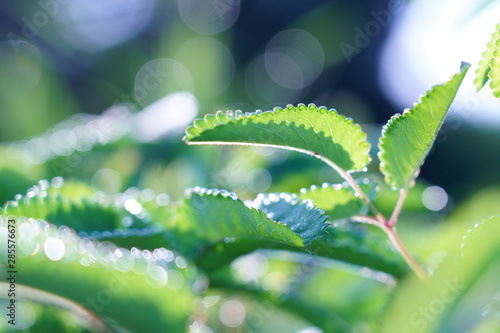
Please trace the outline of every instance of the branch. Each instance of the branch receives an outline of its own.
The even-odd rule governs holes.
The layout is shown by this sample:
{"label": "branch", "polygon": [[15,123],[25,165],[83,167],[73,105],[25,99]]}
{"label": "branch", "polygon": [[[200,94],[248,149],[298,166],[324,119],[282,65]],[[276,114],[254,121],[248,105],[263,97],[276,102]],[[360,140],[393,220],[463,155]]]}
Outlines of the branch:
{"label": "branch", "polygon": [[428,274],[423,269],[420,265],[404,245],[393,227],[389,227],[383,224],[382,228],[387,234],[389,238],[403,258],[421,280],[425,280],[429,278]]}
{"label": "branch", "polygon": [[388,227],[393,227],[396,223],[400,213],[402,209],[406,198],[409,191],[408,191],[407,187],[400,189],[400,194],[397,202],[393,212],[388,222],[386,223]]}
{"label": "branch", "polygon": [[338,173],[339,173],[341,177],[345,179],[355,192],[367,205],[372,212],[381,223],[386,223],[387,221],[385,217],[379,212],[368,197],[356,182],[349,172],[344,170],[328,159],[319,155],[315,155],[319,158],[326,163],[331,167]]}

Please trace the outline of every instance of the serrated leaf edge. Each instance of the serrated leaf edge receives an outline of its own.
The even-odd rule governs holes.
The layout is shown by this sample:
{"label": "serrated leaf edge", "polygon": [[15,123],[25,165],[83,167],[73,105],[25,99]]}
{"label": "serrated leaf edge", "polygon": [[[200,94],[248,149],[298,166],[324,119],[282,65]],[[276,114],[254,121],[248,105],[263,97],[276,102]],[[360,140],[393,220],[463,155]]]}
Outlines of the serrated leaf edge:
{"label": "serrated leaf edge", "polygon": [[269,111],[258,110],[254,112],[247,112],[243,113],[241,110],[224,112],[219,110],[215,115],[208,114],[201,118],[194,119],[193,125],[186,129],[183,141],[190,145],[201,145],[205,144],[228,145],[255,146],[277,148],[291,150],[318,157],[326,163],[331,166],[341,174],[346,171],[339,167],[332,161],[315,152],[299,148],[294,147],[270,144],[239,142],[215,141],[191,141],[192,139],[206,131],[211,130],[219,126],[225,125],[245,117],[249,118],[255,116],[260,116],[264,114],[288,111],[306,111],[314,109],[324,114],[328,112],[333,113],[338,118],[357,129],[361,135],[360,140],[366,147],[366,159],[363,163],[364,167],[358,169],[348,170],[347,172],[365,171],[366,167],[372,160],[369,154],[371,145],[367,140],[367,133],[363,131],[360,125],[355,123],[352,118],[341,115],[334,109],[329,109],[324,106],[317,107],[313,102],[307,105],[300,103],[296,106],[289,104],[284,108],[276,107]]}
{"label": "serrated leaf edge", "polygon": [[[500,32],[498,32],[498,37],[495,43],[496,48],[493,53],[493,57],[489,64],[490,70],[488,74],[490,80],[490,87],[493,91],[493,95],[498,98],[500,98]],[[500,23],[499,28],[500,30]]]}
{"label": "serrated leaf edge", "polygon": [[[263,217],[278,225],[283,226],[287,228],[301,239],[303,245],[306,249],[309,246],[304,243],[304,241],[301,236],[297,234],[286,224],[275,220],[271,218],[263,211],[259,209],[254,207],[238,198],[234,192],[226,191],[228,190],[210,188],[211,189],[198,186],[193,188],[187,188],[185,191],[185,198],[191,198],[193,194],[201,196],[210,197],[218,197],[226,199],[235,201],[246,207],[252,211],[256,212]],[[326,213],[322,209],[318,207],[310,200],[303,200],[298,197],[294,194],[290,193],[283,193],[285,192],[276,194],[276,202],[282,199],[286,200],[287,195],[291,200],[296,198],[297,202],[293,204],[305,203],[312,210],[316,210],[324,214]],[[254,201],[259,199],[259,196],[263,196],[267,194],[260,193]],[[329,225],[328,223],[324,223],[324,227],[322,230],[326,229]],[[321,235],[313,240],[317,239],[323,235]]]}
{"label": "serrated leaf edge", "polygon": [[[435,85],[425,93],[420,95],[418,102],[414,103],[413,107],[405,109],[402,114],[398,113],[392,116],[387,123],[383,126],[378,146],[379,150],[378,155],[380,162],[380,169],[384,176],[387,183],[394,187],[395,180],[391,177],[390,173],[387,173],[385,160],[384,156],[386,152],[382,150],[382,147],[387,138],[389,133],[394,129],[394,124],[404,120],[404,118],[410,116],[419,110],[420,107],[430,98],[436,94],[436,90],[442,86],[448,83],[457,75],[464,71],[465,69],[470,67],[470,64],[462,62],[459,71],[450,76],[450,78],[443,83]],[[417,174],[420,167],[424,161],[427,154],[423,154],[423,157],[414,171],[414,175]],[[406,184],[404,184],[402,188],[406,188],[413,179],[409,179]],[[444,122],[439,125],[438,132],[441,127]],[[431,149],[433,142],[428,148],[429,151]]]}
{"label": "serrated leaf edge", "polygon": [[477,91],[481,90],[486,84],[490,78],[491,63],[494,58],[495,49],[499,49],[496,43],[500,36],[500,22],[496,27],[494,32],[491,35],[491,39],[487,44],[487,48],[482,54],[481,58],[478,64],[478,67],[475,72],[474,84]]}

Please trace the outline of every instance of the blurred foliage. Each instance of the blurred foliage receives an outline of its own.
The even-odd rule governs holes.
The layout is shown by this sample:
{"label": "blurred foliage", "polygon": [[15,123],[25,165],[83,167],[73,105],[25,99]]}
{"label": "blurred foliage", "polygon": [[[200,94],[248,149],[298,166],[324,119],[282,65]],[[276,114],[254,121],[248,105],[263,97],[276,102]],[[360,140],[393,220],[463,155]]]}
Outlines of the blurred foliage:
{"label": "blurred foliage", "polygon": [[[223,188],[234,192],[243,200],[253,200],[260,191],[297,193],[313,184],[342,183],[341,178],[319,161],[294,152],[260,148],[188,147],[180,143],[184,128],[196,116],[221,110],[255,111],[298,102],[322,104],[358,121],[366,132],[379,134],[381,124],[397,111],[382,94],[373,61],[390,29],[384,29],[349,63],[338,45],[356,39],[356,28],[374,20],[369,12],[386,9],[389,1],[358,2],[317,0],[305,2],[286,2],[217,0],[207,9],[201,1],[162,2],[153,0],[122,3],[67,2],[56,1],[0,4],[0,205],[7,205],[3,213],[47,220],[51,225],[18,247],[25,252],[20,259],[19,281],[81,302],[105,289],[112,273],[130,278],[131,286],[117,296],[102,316],[125,332],[162,330],[161,324],[175,332],[334,332],[411,331],[401,314],[401,309],[421,327],[439,332],[467,330],[471,332],[496,332],[499,326],[498,254],[496,218],[486,222],[468,242],[468,257],[461,258],[462,238],[475,224],[500,213],[499,196],[500,137],[498,129],[479,128],[457,120],[443,126],[443,133],[425,164],[421,177],[407,199],[399,224],[402,239],[437,279],[425,284],[412,277],[382,235],[370,227],[329,219],[328,236],[314,240],[309,250],[267,239],[244,239],[235,244],[231,238],[213,237],[217,226],[199,229],[184,223],[184,215],[204,216],[189,208],[193,201],[184,198],[186,187]],[[87,332],[84,321],[57,307],[18,301],[19,328],[27,332]],[[80,245],[92,238],[94,251],[84,260],[52,261],[43,256],[42,242],[65,234]],[[384,184],[377,171],[377,157],[373,153],[368,175],[381,187],[374,201],[383,214],[391,213],[398,195]],[[109,269],[109,256],[119,247],[131,252],[141,251],[137,272]],[[448,303],[432,303],[450,277],[458,276],[469,288]],[[448,192],[446,207],[433,212],[424,205],[425,189],[437,184]],[[175,251],[175,238],[192,237],[204,244],[203,251],[196,252],[196,243],[191,239],[192,257],[186,258]],[[168,248],[179,260],[146,261],[156,248]],[[418,306],[442,306],[442,311],[430,320],[418,313]],[[168,271],[167,287],[156,289],[158,280],[144,273],[150,265],[160,278]],[[225,216],[238,231],[246,210],[239,217]],[[221,202],[216,213],[230,214],[232,203]],[[131,198],[140,204],[148,216],[134,214]],[[178,227],[174,239],[166,237],[165,227]],[[0,332],[12,332],[2,315]],[[76,230],[59,232],[64,224]],[[330,253],[320,251],[326,246],[336,249]],[[369,136],[373,149],[377,138]],[[485,8],[493,1],[481,1]],[[164,101],[165,95],[177,99]]]}

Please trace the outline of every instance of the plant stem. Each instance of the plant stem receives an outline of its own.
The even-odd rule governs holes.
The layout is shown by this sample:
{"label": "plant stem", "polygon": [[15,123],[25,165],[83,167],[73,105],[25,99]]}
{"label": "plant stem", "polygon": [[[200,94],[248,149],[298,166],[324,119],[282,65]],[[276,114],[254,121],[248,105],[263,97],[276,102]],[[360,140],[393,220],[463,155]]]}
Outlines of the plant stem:
{"label": "plant stem", "polygon": [[401,188],[399,197],[393,212],[388,222],[386,223],[388,227],[393,227],[397,221],[397,220],[402,209],[406,198],[408,193],[408,189],[406,187],[402,189]]}
{"label": "plant stem", "polygon": [[420,265],[415,259],[404,245],[398,235],[394,227],[392,226],[384,225],[380,227],[386,232],[386,233],[393,244],[404,259],[421,280],[425,280],[429,278],[428,274],[426,273]]}
{"label": "plant stem", "polygon": [[357,215],[350,217],[349,220],[356,222],[374,225],[378,227],[381,227],[381,224],[379,220],[378,219],[371,216],[365,215]]}
{"label": "plant stem", "polygon": [[321,156],[317,156],[335,170],[341,177],[345,179],[355,192],[367,205],[381,223],[385,223],[386,221],[385,217],[379,212],[368,197],[356,182],[349,172],[344,170],[328,159]]}
{"label": "plant stem", "polygon": [[406,187],[402,189],[394,210],[389,221],[387,220],[384,215],[381,214],[368,197],[356,182],[349,172],[344,170],[328,159],[317,155],[317,157],[324,161],[344,178],[353,189],[358,196],[364,201],[375,216],[375,219],[369,216],[361,215],[356,216],[353,220],[357,222],[368,223],[379,227],[384,230],[397,250],[406,262],[419,278],[423,280],[428,279],[428,275],[404,245],[398,235],[394,227],[395,224],[403,207],[408,191]]}

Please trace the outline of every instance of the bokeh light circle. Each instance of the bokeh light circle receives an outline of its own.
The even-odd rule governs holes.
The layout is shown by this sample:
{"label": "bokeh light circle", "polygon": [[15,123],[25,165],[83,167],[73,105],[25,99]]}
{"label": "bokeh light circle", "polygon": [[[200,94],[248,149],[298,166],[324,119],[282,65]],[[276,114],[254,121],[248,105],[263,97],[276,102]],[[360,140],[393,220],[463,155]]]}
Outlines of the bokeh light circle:
{"label": "bokeh light circle", "polygon": [[191,92],[195,89],[192,77],[189,71],[180,63],[172,59],[162,58],[148,61],[138,72],[135,79],[134,95],[137,101],[144,107],[165,96],[172,92],[183,91]]}
{"label": "bokeh light circle", "polygon": [[179,0],[178,3],[180,18],[194,31],[203,34],[209,35],[221,32],[227,29],[235,23],[239,15],[240,9],[240,0],[213,0],[209,1],[203,0]]}
{"label": "bokeh light circle", "polygon": [[0,77],[3,78],[0,82],[0,91],[2,94],[1,98],[21,98],[29,94],[38,84],[41,78],[43,66],[41,53],[39,49],[33,45],[25,41],[19,40],[0,41]]}
{"label": "bokeh light circle", "polygon": [[448,196],[445,190],[438,186],[430,186],[423,191],[422,196],[422,201],[426,208],[434,211],[438,211],[444,208],[448,202]]}
{"label": "bokeh light circle", "polygon": [[196,78],[195,95],[200,98],[212,98],[219,95],[228,89],[233,79],[235,70],[235,62],[232,53],[223,43],[216,39],[211,37],[203,37],[190,39],[182,45],[175,55],[175,59],[186,66]]}
{"label": "bokeh light circle", "polygon": [[59,13],[53,16],[58,19],[63,26],[59,30],[69,45],[75,48],[87,51],[97,52],[123,42],[137,35],[147,24],[150,20],[156,6],[156,0],[109,0],[104,2],[95,0],[72,0],[59,7]]}
{"label": "bokeh light circle", "polygon": [[301,89],[313,83],[323,70],[324,62],[324,54],[322,46],[314,36],[306,31],[298,29],[293,29],[280,32],[273,37],[266,47],[265,58],[266,69],[269,75],[275,82],[281,86],[292,89]]}

